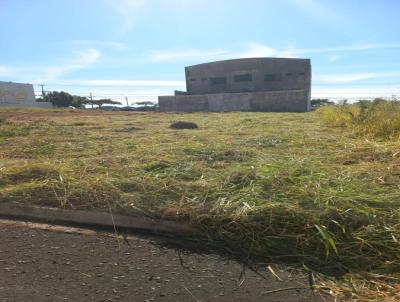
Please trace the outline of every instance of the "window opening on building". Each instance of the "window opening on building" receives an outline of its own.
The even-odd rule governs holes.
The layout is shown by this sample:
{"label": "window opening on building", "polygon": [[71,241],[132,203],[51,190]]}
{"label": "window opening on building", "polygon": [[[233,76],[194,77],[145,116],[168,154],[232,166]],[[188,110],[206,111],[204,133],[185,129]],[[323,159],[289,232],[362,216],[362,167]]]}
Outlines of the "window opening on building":
{"label": "window opening on building", "polygon": [[226,77],[212,77],[214,78],[210,78],[210,83],[213,85],[217,85],[226,84],[227,82]]}
{"label": "window opening on building", "polygon": [[234,81],[237,82],[250,82],[254,79],[252,79],[252,74],[242,74],[240,75],[235,75],[234,77]]}

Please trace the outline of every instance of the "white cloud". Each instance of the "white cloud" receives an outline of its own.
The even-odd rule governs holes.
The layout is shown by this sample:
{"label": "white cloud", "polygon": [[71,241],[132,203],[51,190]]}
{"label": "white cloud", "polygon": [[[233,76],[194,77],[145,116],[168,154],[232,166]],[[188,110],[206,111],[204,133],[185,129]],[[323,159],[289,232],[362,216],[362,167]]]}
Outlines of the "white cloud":
{"label": "white cloud", "polygon": [[227,55],[229,53],[225,50],[221,49],[206,50],[194,49],[182,49],[178,50],[168,50],[154,51],[150,53],[149,58],[151,62],[172,61],[180,60],[185,59],[206,59],[212,57],[222,57]]}
{"label": "white cloud", "polygon": [[96,40],[71,40],[70,43],[79,47],[85,47],[102,46],[111,47],[115,49],[120,50],[127,48],[127,45],[124,43],[116,42],[112,41]]}
{"label": "white cloud", "polygon": [[294,6],[296,10],[301,10],[311,17],[315,19],[324,21],[326,25],[331,26],[336,26],[339,24],[343,24],[345,20],[341,16],[341,15],[336,12],[330,7],[328,7],[326,2],[322,1],[314,0],[290,0],[289,4],[290,2]]}
{"label": "white cloud", "polygon": [[69,62],[50,65],[40,66],[20,67],[0,66],[0,76],[4,76],[13,77],[14,79],[21,80],[25,82],[27,78],[38,82],[43,81],[47,81],[52,79],[56,79],[63,75],[79,70],[87,68],[91,66],[97,62],[101,58],[101,53],[97,50],[93,48],[89,48],[79,51],[76,56],[68,60]]}
{"label": "white cloud", "polygon": [[125,33],[132,29],[136,24],[140,18],[143,9],[149,1],[147,0],[109,0],[110,6],[122,17],[121,31]]}
{"label": "white cloud", "polygon": [[400,72],[366,72],[362,73],[358,73],[336,74],[313,74],[313,80],[319,83],[346,83],[364,80],[383,78],[396,77],[400,77]]}
{"label": "white cloud", "polygon": [[332,47],[322,48],[318,48],[304,49],[300,48],[294,49],[292,50],[297,54],[308,54],[319,53],[340,52],[346,52],[363,51],[368,50],[381,49],[400,48],[400,44],[399,43],[395,43],[393,44],[358,44],[346,46]]}
{"label": "white cloud", "polygon": [[335,100],[346,99],[351,101],[363,99],[371,99],[379,97],[388,98],[395,96],[400,96],[400,86],[391,87],[373,86],[364,87],[352,86],[341,87],[331,86],[327,87],[316,85],[314,85],[312,89],[312,98],[327,98]]}
{"label": "white cloud", "polygon": [[96,63],[101,56],[101,54],[98,50],[91,48],[92,49],[87,49],[80,52],[76,58],[70,63],[55,65],[46,66],[37,70],[42,72],[44,78],[56,78],[62,75],[78,70],[84,69]]}
{"label": "white cloud", "polygon": [[228,53],[228,55],[234,58],[243,58],[262,57],[273,57],[284,56],[289,54],[289,52],[283,52],[277,49],[264,44],[258,43],[251,43],[247,45],[245,50],[241,52],[234,52]]}
{"label": "white cloud", "polygon": [[[258,43],[252,43],[247,45],[247,51],[244,52],[244,54],[265,54],[265,56],[297,57],[302,55],[313,54],[318,54],[336,52],[353,52],[371,50],[381,49],[400,48],[400,43],[384,44],[359,44],[343,46],[334,47],[316,48],[298,48],[294,47],[282,49],[277,49],[264,44]],[[330,58],[338,59],[339,55],[335,54]]]}
{"label": "white cloud", "polygon": [[[191,14],[196,11],[196,7],[205,5],[206,0],[137,0],[108,0],[109,5],[121,18],[121,27],[120,29],[122,33],[126,33],[133,29],[143,18],[143,12],[145,11],[146,7],[151,5],[160,8],[165,14],[169,14],[168,10],[180,11],[180,13],[185,14]],[[157,22],[157,20],[152,20],[149,22]]]}
{"label": "white cloud", "polygon": [[339,56],[337,55],[332,55],[328,57],[328,60],[332,62],[334,62],[338,60],[339,58]]}
{"label": "white cloud", "polygon": [[0,64],[0,76],[5,76],[3,77],[12,76],[18,71],[13,68],[12,68],[5,66],[1,66]]}
{"label": "white cloud", "polygon": [[238,52],[222,49],[213,49],[209,50],[195,49],[186,49],[164,50],[155,51],[151,52],[148,58],[150,62],[174,61],[195,60],[217,60],[241,58],[268,57],[295,57],[295,55],[290,49],[286,50],[280,50],[261,43],[250,43],[241,51],[236,51]]}
{"label": "white cloud", "polygon": [[323,83],[341,83],[352,82],[361,80],[365,80],[374,78],[377,76],[373,73],[352,73],[350,74],[342,74],[322,75],[317,75],[319,74],[314,75],[314,79]]}
{"label": "white cloud", "polygon": [[179,87],[185,85],[185,81],[179,81],[157,80],[68,80],[54,79],[56,80],[51,80],[46,83],[52,84],[55,83],[58,85],[67,86],[79,86],[108,87],[129,87],[127,86],[134,87]]}
{"label": "white cloud", "polygon": [[340,56],[336,53],[345,52],[363,51],[368,50],[377,49],[400,48],[400,44],[365,44],[355,45],[324,48],[312,48],[308,49],[296,48],[295,47],[279,49],[263,43],[250,43],[245,46],[243,50],[235,51],[224,49],[172,49],[152,51],[147,58],[151,62],[174,61],[197,60],[216,60],[242,58],[263,57],[280,57],[293,58],[305,56],[313,54],[327,53],[336,52],[335,55],[330,56],[328,59],[335,62]]}
{"label": "white cloud", "polygon": [[329,9],[322,4],[321,1],[309,0],[291,0],[290,2],[296,6],[298,8],[302,9],[307,12],[314,16],[322,17],[331,14]]}

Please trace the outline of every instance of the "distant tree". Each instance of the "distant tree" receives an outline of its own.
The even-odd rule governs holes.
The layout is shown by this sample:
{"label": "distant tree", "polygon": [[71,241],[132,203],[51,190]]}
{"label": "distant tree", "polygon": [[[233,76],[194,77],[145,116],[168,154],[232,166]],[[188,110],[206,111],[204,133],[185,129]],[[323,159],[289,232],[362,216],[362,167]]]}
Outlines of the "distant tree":
{"label": "distant tree", "polygon": [[47,93],[45,96],[43,101],[47,102],[51,102],[53,105],[53,106],[60,107],[65,107],[72,106],[73,100],[73,96],[68,93],[61,91],[62,92],[52,91],[54,92]]}
{"label": "distant tree", "polygon": [[154,105],[153,102],[147,101],[141,101],[143,102],[138,102],[135,104],[140,105],[146,107],[152,105]]}
{"label": "distant tree", "polygon": [[135,107],[134,111],[157,111],[158,109],[158,104],[152,103],[154,102],[147,101],[143,101],[141,102],[137,102],[136,104],[141,106]]}
{"label": "distant tree", "polygon": [[332,105],[335,103],[331,101],[330,101],[327,99],[312,99],[311,101],[311,105],[314,109],[315,108],[327,105]]}
{"label": "distant tree", "polygon": [[87,97],[78,96],[74,95],[73,97],[72,106],[78,108],[83,108],[86,103],[87,105],[88,99]]}
{"label": "distant tree", "polygon": [[365,100],[361,99],[356,101],[355,100],[354,104],[362,104],[371,103],[371,100]]}
{"label": "distant tree", "polygon": [[72,106],[78,108],[82,108],[85,104],[96,105],[100,108],[105,104],[118,105],[122,103],[108,99],[91,100],[86,97],[78,96],[73,96],[68,93],[62,91],[60,92],[54,91],[47,94],[43,100],[45,102],[52,102],[53,106],[60,107],[67,107]]}
{"label": "distant tree", "polygon": [[381,98],[375,98],[373,101],[374,104],[380,103],[384,103],[388,101],[387,99]]}
{"label": "distant tree", "polygon": [[121,103],[117,101],[114,101],[110,99],[102,99],[98,100],[87,100],[85,104],[96,105],[101,109],[104,104],[119,105],[121,105]]}

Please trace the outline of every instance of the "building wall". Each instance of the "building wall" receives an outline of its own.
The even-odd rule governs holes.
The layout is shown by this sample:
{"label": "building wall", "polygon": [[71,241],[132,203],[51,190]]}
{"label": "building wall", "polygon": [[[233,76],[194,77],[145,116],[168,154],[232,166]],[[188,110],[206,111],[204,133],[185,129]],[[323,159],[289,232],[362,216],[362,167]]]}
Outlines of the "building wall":
{"label": "building wall", "polygon": [[222,112],[225,111],[253,111],[276,112],[304,112],[309,110],[309,91],[302,89],[297,90],[262,92],[223,93],[212,94],[192,95],[159,96],[159,105],[160,111],[185,112],[210,111]]}
{"label": "building wall", "polygon": [[25,84],[9,82],[0,82],[0,107],[39,107],[50,108],[53,106],[49,103],[37,102],[35,100],[35,96],[34,92],[33,85],[29,84]]}
{"label": "building wall", "polygon": [[311,65],[309,59],[264,58],[251,58],[249,59],[241,59],[221,61],[190,66],[185,68],[187,92],[187,94],[199,94],[222,93],[271,91],[306,89],[304,90],[311,90]]}

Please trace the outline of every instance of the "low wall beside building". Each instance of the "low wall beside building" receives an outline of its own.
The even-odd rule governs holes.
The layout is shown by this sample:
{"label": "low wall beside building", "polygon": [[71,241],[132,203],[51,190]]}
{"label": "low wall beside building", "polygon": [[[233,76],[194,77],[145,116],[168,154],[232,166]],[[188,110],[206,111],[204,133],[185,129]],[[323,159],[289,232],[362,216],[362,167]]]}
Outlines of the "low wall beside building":
{"label": "low wall beside building", "polygon": [[160,111],[185,112],[210,111],[218,112],[229,111],[251,111],[274,112],[305,112],[310,110],[309,91],[302,89],[295,90],[271,91],[232,93],[219,93],[213,94],[191,95],[159,96],[159,107]]}

